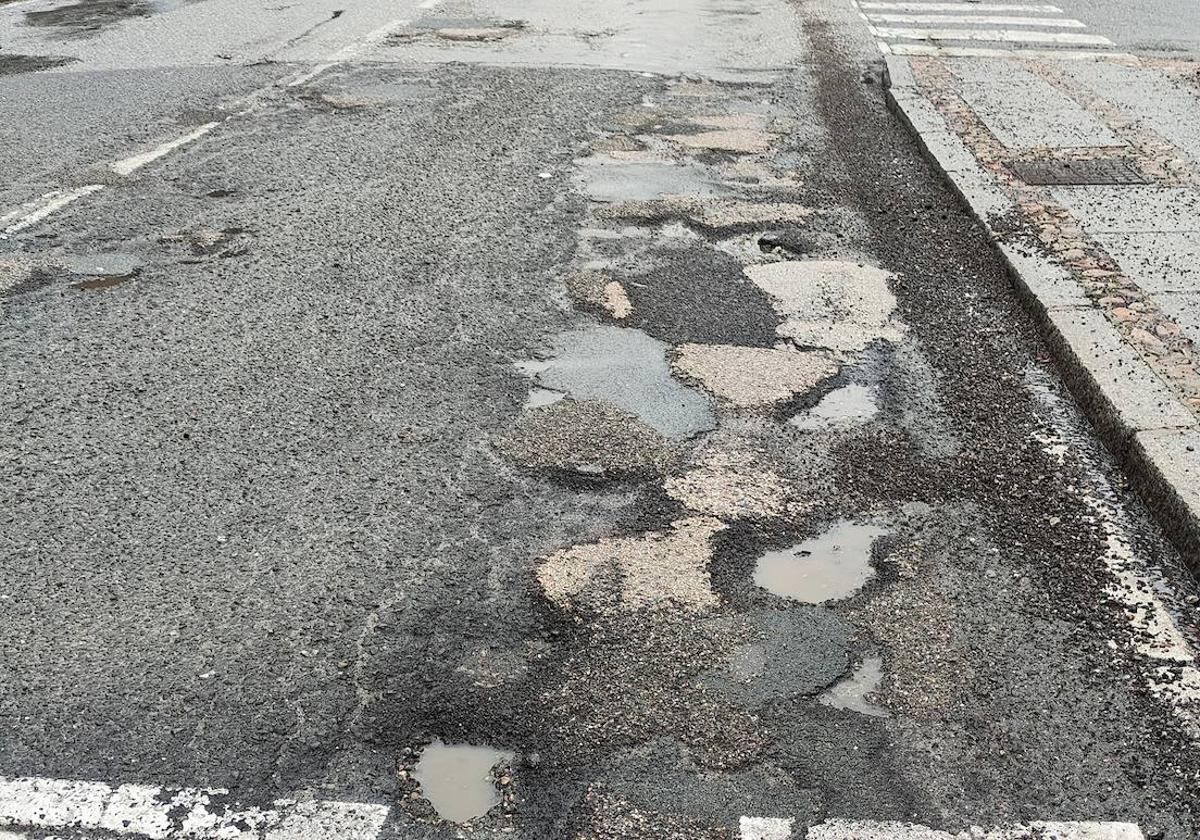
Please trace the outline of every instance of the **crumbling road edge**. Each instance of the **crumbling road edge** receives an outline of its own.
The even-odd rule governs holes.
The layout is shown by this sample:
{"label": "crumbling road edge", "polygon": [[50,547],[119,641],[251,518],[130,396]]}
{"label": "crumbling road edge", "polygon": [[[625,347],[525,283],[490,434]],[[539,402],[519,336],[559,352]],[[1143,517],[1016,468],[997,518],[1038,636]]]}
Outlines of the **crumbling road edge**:
{"label": "crumbling road edge", "polygon": [[917,86],[906,57],[887,54],[884,84],[889,107],[911,129],[927,159],[938,169],[1003,257],[1019,297],[1036,321],[1071,392],[1156,519],[1180,551],[1193,574],[1200,576],[1200,422],[1087,298],[1070,272],[1041,255],[1021,249],[1003,238],[992,221],[1017,211],[1016,203],[978,161]]}

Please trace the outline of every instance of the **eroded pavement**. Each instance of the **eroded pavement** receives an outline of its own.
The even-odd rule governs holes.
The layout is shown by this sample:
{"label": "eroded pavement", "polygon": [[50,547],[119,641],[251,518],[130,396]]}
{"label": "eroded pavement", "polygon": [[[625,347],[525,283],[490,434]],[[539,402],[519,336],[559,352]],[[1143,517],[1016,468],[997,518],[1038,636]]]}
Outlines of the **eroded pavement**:
{"label": "eroded pavement", "polygon": [[[817,3],[630,9],[446,3],[309,81],[268,88],[249,108],[186,148],[1,239],[0,545],[8,584],[0,617],[0,823],[25,836],[520,838],[698,838],[1195,837],[1194,586],[1065,395],[997,260],[884,106],[867,38],[849,9]],[[91,789],[11,779],[89,780]]]}

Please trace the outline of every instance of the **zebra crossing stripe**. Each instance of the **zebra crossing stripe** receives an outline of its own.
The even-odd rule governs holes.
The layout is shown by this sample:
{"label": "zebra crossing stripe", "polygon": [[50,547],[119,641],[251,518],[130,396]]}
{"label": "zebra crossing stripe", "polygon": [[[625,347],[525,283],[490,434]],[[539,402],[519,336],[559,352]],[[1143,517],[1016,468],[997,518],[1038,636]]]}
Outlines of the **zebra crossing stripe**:
{"label": "zebra crossing stripe", "polygon": [[938,14],[899,14],[868,12],[867,17],[871,22],[925,24],[958,24],[996,26],[1038,26],[1068,28],[1085,28],[1085,24],[1077,19],[1045,17],[989,16]]}
{"label": "zebra crossing stripe", "polygon": [[865,11],[899,11],[981,13],[1062,14],[1063,10],[1059,7],[1051,5],[1011,4],[995,3],[931,2],[864,2],[858,5]]}
{"label": "zebra crossing stripe", "polygon": [[901,27],[872,27],[872,32],[876,37],[890,39],[905,39],[923,41],[978,41],[1098,46],[1113,45],[1110,40],[1102,36],[1071,32],[1045,32],[1004,29],[954,29],[940,28],[932,29]]}

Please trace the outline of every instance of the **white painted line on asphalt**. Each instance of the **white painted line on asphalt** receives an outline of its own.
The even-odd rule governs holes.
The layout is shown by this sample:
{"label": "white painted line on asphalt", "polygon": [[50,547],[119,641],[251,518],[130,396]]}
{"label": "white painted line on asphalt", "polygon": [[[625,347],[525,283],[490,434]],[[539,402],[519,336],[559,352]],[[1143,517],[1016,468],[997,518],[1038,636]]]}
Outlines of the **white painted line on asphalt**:
{"label": "white painted line on asphalt", "polygon": [[388,806],[354,802],[275,800],[269,808],[245,807],[231,801],[223,789],[167,788],[127,784],[114,788],[98,782],[31,777],[23,778],[0,778],[0,826],[41,831],[48,829],[101,830],[148,840],[312,840],[375,840],[388,815]]}
{"label": "white painted line on asphalt", "polygon": [[1072,45],[1111,45],[1112,41],[1102,36],[1078,33],[1041,32],[1003,29],[983,30],[929,29],[901,27],[875,27],[877,37],[937,41],[954,41],[958,40],[1025,43],[1038,43]]}
{"label": "white painted line on asphalt", "polygon": [[1057,6],[1043,5],[988,3],[934,2],[865,2],[860,4],[861,9],[872,11],[918,11],[941,12],[976,12],[989,13],[1010,12],[1030,14],[1060,14],[1064,11]]}
{"label": "white painted line on asphalt", "polygon": [[140,168],[159,159],[176,149],[195,141],[219,125],[219,122],[208,122],[181,136],[161,144],[152,149],[128,157],[110,164],[110,169],[120,175],[128,175]]}
{"label": "white painted line on asphalt", "polygon": [[424,9],[431,9],[437,6],[443,0],[421,0],[423,1],[419,4],[419,8]]}
{"label": "white painted line on asphalt", "polygon": [[742,816],[740,820],[739,829],[740,840],[788,840],[792,837],[793,819],[753,817]]}
{"label": "white painted line on asphalt", "polygon": [[1120,52],[1106,52],[1075,50],[1016,49],[918,44],[890,44],[891,53],[903,56],[983,57],[994,58],[1049,58],[1065,60],[1083,60],[1087,61],[1104,60],[1138,62],[1137,57],[1132,54]]}
{"label": "white painted line on asphalt", "polygon": [[868,20],[886,23],[937,24],[956,24],[1002,26],[1039,26],[1069,28],[1086,28],[1085,24],[1077,19],[1065,18],[1038,17],[954,15],[948,14],[912,14],[868,13]]}
{"label": "white painted line on asphalt", "polygon": [[25,229],[41,221],[75,201],[81,198],[104,189],[103,185],[93,184],[63,192],[50,193],[46,196],[47,200],[35,203],[35,209],[25,213],[20,210],[4,215],[0,222],[7,222],[11,219],[11,223],[6,225],[3,230],[5,234],[13,234]]}
{"label": "white painted line on asphalt", "polygon": [[310,81],[327,70],[335,66],[336,62],[326,62],[317,65],[295,77],[286,83],[286,87],[290,88],[302,85]]}
{"label": "white painted line on asphalt", "polygon": [[[49,192],[41,198],[0,216],[0,231],[7,235],[19,232],[41,221],[81,198],[104,189],[104,185],[94,184],[67,191]],[[372,31],[362,38],[338,50],[327,60],[286,83],[287,87],[293,87],[311,80],[321,73],[343,62],[351,60],[364,50],[381,41],[395,29],[409,24],[407,19],[396,19]],[[224,121],[215,121],[204,124],[181,136],[165,142],[154,148],[110,163],[108,169],[120,175],[127,175],[183,146],[190,144],[220,125]],[[242,116],[252,110],[254,103],[278,81],[249,94],[240,100],[241,109],[230,116]]]}
{"label": "white painted line on asphalt", "polygon": [[[1070,840],[1144,840],[1144,835],[1136,824],[1122,822],[1064,821],[1060,822],[1037,822],[1004,826],[982,831],[973,827],[968,836],[977,840]],[[968,835],[945,832],[916,824],[890,821],[848,820],[834,819],[811,827],[806,834],[807,840],[954,840]]]}

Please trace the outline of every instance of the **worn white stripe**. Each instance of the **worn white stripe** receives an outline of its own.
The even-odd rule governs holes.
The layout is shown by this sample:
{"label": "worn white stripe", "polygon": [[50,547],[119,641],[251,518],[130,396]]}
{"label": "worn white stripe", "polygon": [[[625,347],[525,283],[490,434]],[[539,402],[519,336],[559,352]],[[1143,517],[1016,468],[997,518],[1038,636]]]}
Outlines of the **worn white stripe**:
{"label": "worn white stripe", "polygon": [[102,830],[149,840],[271,840],[375,840],[389,813],[387,806],[355,802],[276,800],[267,808],[238,805],[223,789],[167,788],[139,785],[123,785],[115,789],[104,783],[44,778],[0,778],[0,826],[20,829],[89,831]]}
{"label": "worn white stripe", "polygon": [[875,33],[877,37],[893,39],[898,38],[916,40],[945,41],[979,41],[1056,44],[1071,45],[1111,45],[1112,41],[1102,36],[1079,33],[1044,32],[1002,29],[947,29],[943,28],[931,29],[900,27],[875,27]]}
{"label": "worn white stripe", "polygon": [[14,220],[3,229],[6,234],[13,234],[32,226],[79,199],[103,189],[103,185],[94,184],[64,192],[52,194],[54,198],[39,204],[35,209],[22,215],[7,214],[4,218],[8,220],[11,216]]}
{"label": "worn white stripe", "polygon": [[776,818],[750,817],[743,816],[740,820],[739,829],[740,840],[791,840],[794,821],[792,819]]}
{"label": "worn white stripe", "polygon": [[163,143],[152,149],[128,157],[110,164],[110,169],[119,175],[128,175],[140,168],[159,159],[172,151],[197,140],[219,125],[219,122],[208,122],[179,137]]}
{"label": "worn white stripe", "polygon": [[1132,54],[1120,52],[1103,52],[1080,50],[1071,50],[971,47],[966,46],[898,43],[889,45],[891,50],[895,55],[910,56],[921,56],[1010,58],[1052,58],[1062,60],[1080,60],[1089,61],[1100,60],[1121,61],[1137,63],[1141,61]]}
{"label": "worn white stripe", "polygon": [[861,9],[869,11],[905,11],[997,13],[1006,12],[1032,14],[1060,14],[1064,11],[1057,6],[1046,5],[989,3],[933,2],[866,2],[859,4]]}
{"label": "worn white stripe", "polygon": [[976,15],[870,13],[866,16],[871,21],[887,23],[908,23],[921,25],[950,24],[982,25],[989,26],[1038,26],[1068,28],[1085,28],[1085,24],[1077,19],[1065,18]]}
{"label": "worn white stripe", "polygon": [[[1144,835],[1135,824],[1120,822],[1066,821],[1062,822],[1036,822],[1003,826],[983,831],[972,829],[969,836],[980,840],[1144,840]],[[954,840],[965,835],[937,830],[918,824],[889,821],[849,820],[830,820],[811,827],[807,833],[807,840]]]}

